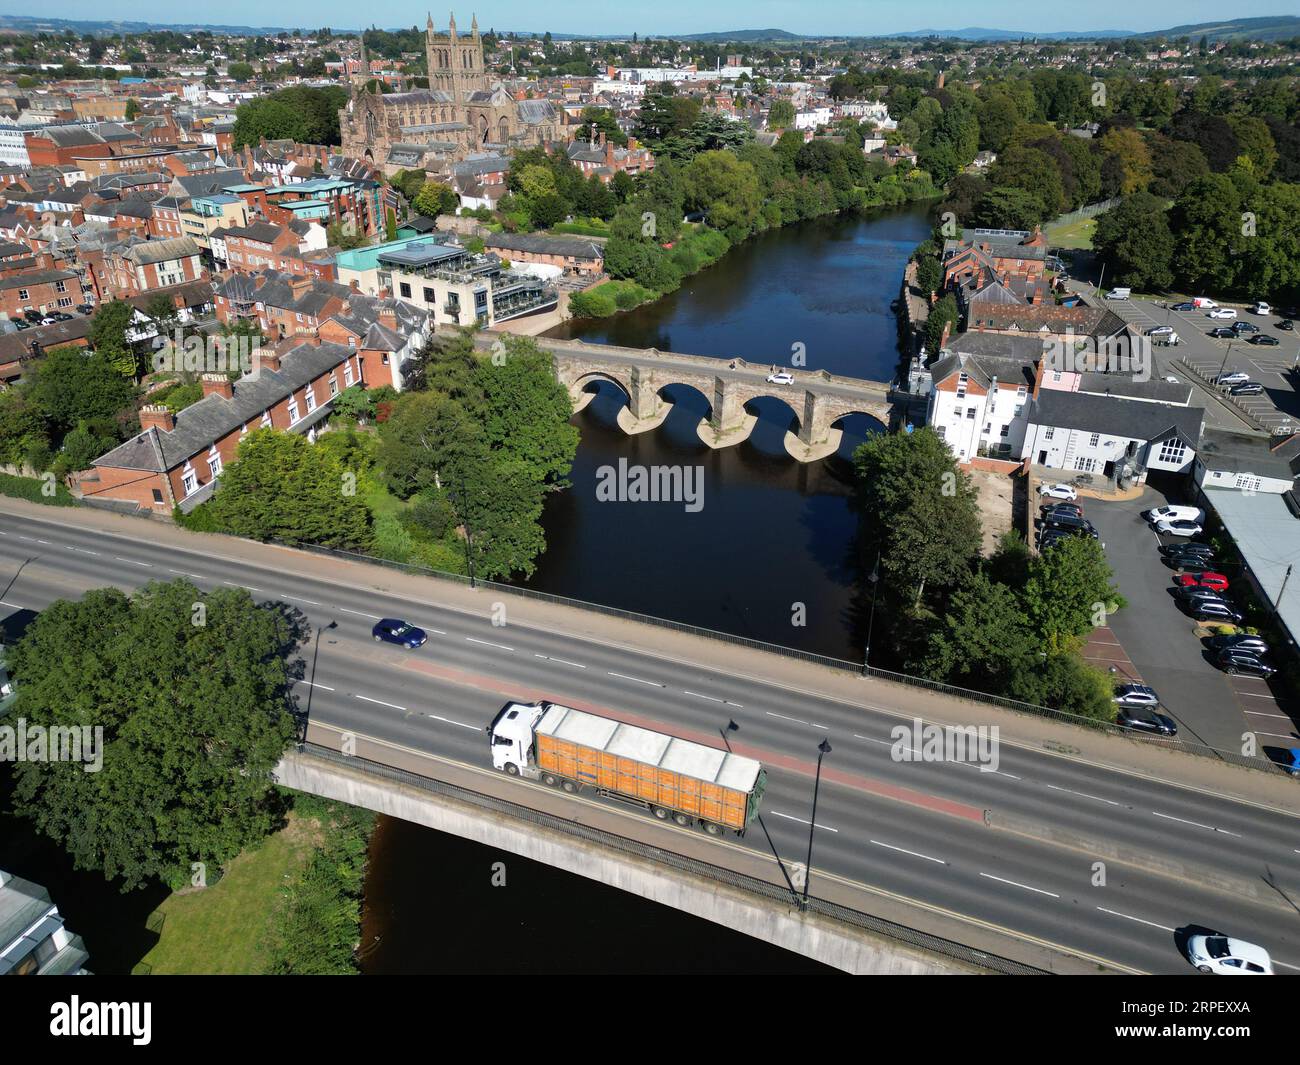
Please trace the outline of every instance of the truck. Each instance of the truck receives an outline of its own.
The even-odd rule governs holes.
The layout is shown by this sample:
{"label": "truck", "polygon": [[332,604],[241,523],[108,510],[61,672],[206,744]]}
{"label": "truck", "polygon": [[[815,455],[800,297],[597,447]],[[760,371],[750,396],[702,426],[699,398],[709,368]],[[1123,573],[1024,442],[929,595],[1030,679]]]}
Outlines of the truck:
{"label": "truck", "polygon": [[488,727],[493,766],[509,775],[536,780],[573,794],[588,787],[604,796],[643,808],[659,820],[671,821],[682,827],[697,827],[717,837],[729,830],[740,836],[757,816],[767,780],[762,765],[754,759],[574,708],[543,700],[533,703],[507,702]]}

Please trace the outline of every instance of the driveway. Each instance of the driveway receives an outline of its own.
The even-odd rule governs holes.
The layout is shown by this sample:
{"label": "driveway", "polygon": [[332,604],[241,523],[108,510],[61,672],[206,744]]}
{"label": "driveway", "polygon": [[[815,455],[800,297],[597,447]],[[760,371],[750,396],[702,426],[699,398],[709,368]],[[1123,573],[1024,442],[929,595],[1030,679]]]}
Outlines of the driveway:
{"label": "driveway", "polygon": [[[1086,513],[1099,532],[1118,587],[1129,604],[1110,618],[1110,627],[1145,682],[1157,690],[1168,713],[1179,724],[1179,738],[1234,752],[1241,751],[1243,732],[1261,727],[1264,718],[1246,718],[1232,680],[1205,660],[1203,646],[1195,634],[1196,623],[1179,609],[1172,596],[1174,570],[1166,566],[1157,551],[1162,541],[1141,516],[1142,511],[1173,501],[1149,487],[1140,497],[1126,501],[1085,500]],[[1258,712],[1280,713],[1270,700],[1250,699]]]}

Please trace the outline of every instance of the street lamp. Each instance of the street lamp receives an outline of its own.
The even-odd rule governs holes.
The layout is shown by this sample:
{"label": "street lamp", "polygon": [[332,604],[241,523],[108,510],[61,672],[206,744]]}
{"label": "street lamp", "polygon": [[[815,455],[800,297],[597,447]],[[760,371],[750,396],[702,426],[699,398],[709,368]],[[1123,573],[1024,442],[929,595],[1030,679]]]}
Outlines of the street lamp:
{"label": "street lamp", "polygon": [[460,503],[461,519],[465,533],[464,537],[467,569],[471,589],[476,588],[476,583],[472,551],[472,534],[469,513],[469,500],[464,480],[462,479],[458,494]]}
{"label": "street lamp", "polygon": [[1233,343],[1236,341],[1231,339],[1228,343],[1223,362],[1222,362],[1220,371],[1215,383],[1218,384],[1218,380],[1222,377],[1226,367],[1226,363],[1231,352]]}
{"label": "street lamp", "polygon": [[823,739],[817,748],[819,753],[817,762],[807,858],[804,877],[804,887],[802,899],[803,907],[807,908],[811,875],[813,842],[816,824],[816,812],[818,799],[821,767],[824,756],[831,752],[832,748],[827,740]]}
{"label": "street lamp", "polygon": [[728,737],[728,732],[738,732],[739,726],[732,718],[724,728],[720,728],[720,732],[729,753],[731,749]]}

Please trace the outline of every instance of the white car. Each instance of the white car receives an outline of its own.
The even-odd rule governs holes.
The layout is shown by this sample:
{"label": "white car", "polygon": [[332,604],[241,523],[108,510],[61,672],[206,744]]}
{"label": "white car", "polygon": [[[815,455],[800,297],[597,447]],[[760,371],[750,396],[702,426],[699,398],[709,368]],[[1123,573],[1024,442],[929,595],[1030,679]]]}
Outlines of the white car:
{"label": "white car", "polygon": [[1197,935],[1189,938],[1187,945],[1188,958],[1202,973],[1222,975],[1273,975],[1270,957],[1263,948],[1241,940],[1217,935]]}
{"label": "white car", "polygon": [[1203,530],[1201,525],[1197,522],[1179,518],[1158,521],[1155,527],[1160,532],[1177,536],[1188,537],[1199,535]]}
{"label": "white car", "polygon": [[1113,698],[1114,702],[1123,706],[1141,706],[1154,707],[1160,705],[1159,697],[1153,688],[1147,685],[1134,683],[1119,686],[1115,691]]}
{"label": "white car", "polygon": [[1147,335],[1155,337],[1160,336],[1167,336],[1173,334],[1173,327],[1168,325],[1159,325],[1147,331]]}
{"label": "white car", "polygon": [[1250,381],[1250,377],[1247,373],[1240,371],[1233,371],[1218,375],[1215,379],[1216,384],[1222,386],[1232,386],[1246,383]]}
{"label": "white car", "polygon": [[1238,315],[1236,310],[1232,308],[1226,308],[1216,307],[1208,312],[1208,316],[1213,319],[1235,319]]}
{"label": "white car", "polygon": [[1260,300],[1253,306],[1253,314],[1266,316],[1272,314],[1272,310],[1269,304]]}
{"label": "white car", "polygon": [[1078,495],[1077,490],[1070,485],[1057,483],[1059,484],[1041,484],[1038,490],[1040,496],[1045,497],[1070,501],[1076,501]]}
{"label": "white car", "polygon": [[1148,521],[1153,523],[1165,520],[1183,520],[1195,522],[1200,522],[1204,520],[1204,512],[1198,508],[1192,506],[1176,505],[1166,505],[1146,511],[1143,515]]}
{"label": "white car", "polygon": [[778,371],[767,374],[766,382],[775,384],[788,385],[793,383],[794,379],[791,373],[784,371]]}

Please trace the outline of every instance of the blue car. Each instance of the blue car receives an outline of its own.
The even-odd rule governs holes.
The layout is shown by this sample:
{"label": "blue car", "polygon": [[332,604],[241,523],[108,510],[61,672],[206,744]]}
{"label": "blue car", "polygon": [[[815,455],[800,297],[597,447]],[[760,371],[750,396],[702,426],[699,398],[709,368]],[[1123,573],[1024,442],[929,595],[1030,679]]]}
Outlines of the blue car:
{"label": "blue car", "polygon": [[427,641],[427,635],[424,630],[413,626],[400,619],[382,619],[373,626],[372,635],[377,642],[390,642],[411,649],[418,648]]}

